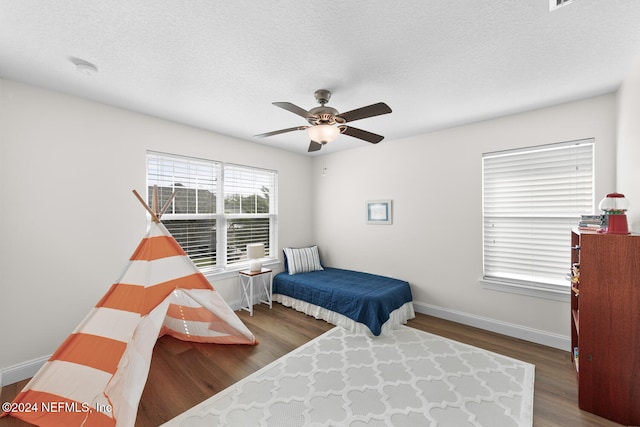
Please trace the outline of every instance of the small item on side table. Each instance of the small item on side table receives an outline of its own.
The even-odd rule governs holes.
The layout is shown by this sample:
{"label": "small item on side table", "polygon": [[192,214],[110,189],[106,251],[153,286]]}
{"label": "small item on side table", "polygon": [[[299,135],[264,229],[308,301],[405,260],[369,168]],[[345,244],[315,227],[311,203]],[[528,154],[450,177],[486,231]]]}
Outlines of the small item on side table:
{"label": "small item on side table", "polygon": [[255,273],[256,272],[261,272],[262,268],[262,259],[265,255],[265,247],[264,243],[252,243],[247,245],[246,252],[247,250],[247,256],[250,260],[250,271]]}

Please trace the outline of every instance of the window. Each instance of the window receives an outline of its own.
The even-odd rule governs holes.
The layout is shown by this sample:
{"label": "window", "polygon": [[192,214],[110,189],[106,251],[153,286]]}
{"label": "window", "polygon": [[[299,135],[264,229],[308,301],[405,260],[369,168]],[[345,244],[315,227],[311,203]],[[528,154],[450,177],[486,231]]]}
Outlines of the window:
{"label": "window", "polygon": [[276,247],[275,241],[277,221],[276,206],[276,187],[277,173],[273,171],[200,159],[150,152],[147,156],[147,173],[148,199],[151,204],[153,189],[157,185],[159,200],[158,204],[162,207],[175,191],[175,197],[162,217],[162,222],[197,266],[202,270],[212,272],[238,268],[247,262],[245,246],[249,243],[265,243],[265,256],[272,257],[271,247]]}
{"label": "window", "polygon": [[570,263],[570,230],[578,224],[581,214],[592,213],[594,204],[593,185],[593,139],[589,139],[515,150],[483,154],[483,238],[484,280],[495,284],[500,283],[515,287],[568,294],[569,282],[565,279]]}

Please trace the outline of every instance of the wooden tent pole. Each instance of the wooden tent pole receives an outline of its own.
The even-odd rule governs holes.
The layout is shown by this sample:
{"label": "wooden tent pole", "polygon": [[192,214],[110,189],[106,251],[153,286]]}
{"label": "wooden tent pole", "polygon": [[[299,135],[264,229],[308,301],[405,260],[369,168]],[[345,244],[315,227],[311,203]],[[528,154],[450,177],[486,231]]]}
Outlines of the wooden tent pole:
{"label": "wooden tent pole", "polygon": [[170,197],[164,205],[161,211],[159,212],[158,216],[159,220],[168,208],[175,197],[176,196],[176,192],[174,191],[171,195]]}
{"label": "wooden tent pole", "polygon": [[133,191],[134,194],[147,211],[149,212],[151,216],[153,221],[160,224],[160,220],[158,216],[148,205],[135,189]]}
{"label": "wooden tent pole", "polygon": [[[158,205],[158,190],[157,185],[154,185],[153,188],[152,205],[151,207],[153,211],[157,214],[159,212]],[[159,217],[158,215],[158,219],[159,221]]]}

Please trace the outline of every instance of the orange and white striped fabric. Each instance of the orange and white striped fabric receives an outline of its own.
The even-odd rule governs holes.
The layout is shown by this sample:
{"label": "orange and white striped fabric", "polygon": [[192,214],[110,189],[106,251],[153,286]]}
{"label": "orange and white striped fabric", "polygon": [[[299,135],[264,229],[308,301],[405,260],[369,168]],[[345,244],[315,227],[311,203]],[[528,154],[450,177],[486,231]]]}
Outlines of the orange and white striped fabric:
{"label": "orange and white striped fabric", "polygon": [[148,374],[153,348],[158,336],[166,334],[188,341],[229,344],[257,344],[253,335],[215,290],[161,223],[152,222],[149,230],[130,259],[129,265],[120,279],[111,288],[76,329],[62,344],[13,401],[11,413],[3,412],[2,416],[11,415],[33,424],[45,426],[134,426],[138,405]]}

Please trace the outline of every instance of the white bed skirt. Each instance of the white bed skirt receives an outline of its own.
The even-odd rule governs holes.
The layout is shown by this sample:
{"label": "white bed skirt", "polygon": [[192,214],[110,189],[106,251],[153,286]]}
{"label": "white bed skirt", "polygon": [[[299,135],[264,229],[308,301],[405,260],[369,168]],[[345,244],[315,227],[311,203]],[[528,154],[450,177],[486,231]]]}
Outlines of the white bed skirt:
{"label": "white bed skirt", "polygon": [[[373,336],[368,326],[362,323],[357,322],[341,314],[307,302],[289,297],[281,294],[273,294],[273,300],[286,306],[327,322],[344,328],[352,332]],[[414,307],[412,302],[408,302],[403,305],[391,313],[389,319],[382,326],[381,331],[381,335],[387,334],[401,324],[406,324],[407,321],[415,317]]]}

